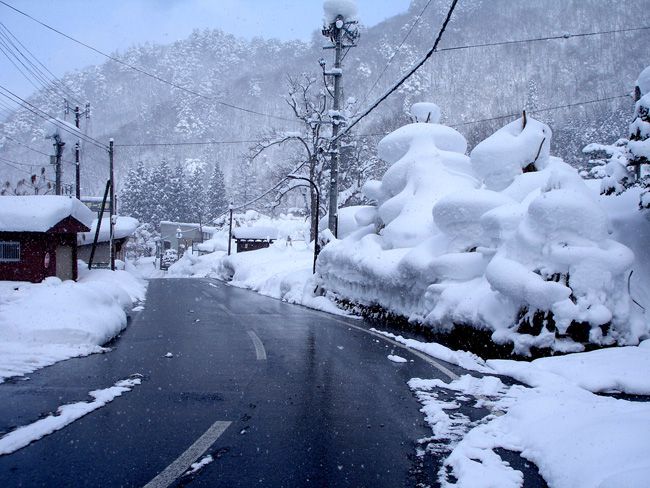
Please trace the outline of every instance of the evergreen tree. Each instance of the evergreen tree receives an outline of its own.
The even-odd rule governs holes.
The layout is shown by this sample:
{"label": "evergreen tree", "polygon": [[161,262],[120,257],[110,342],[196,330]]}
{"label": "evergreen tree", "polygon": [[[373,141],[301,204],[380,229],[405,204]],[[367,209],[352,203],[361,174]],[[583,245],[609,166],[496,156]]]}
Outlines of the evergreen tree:
{"label": "evergreen tree", "polygon": [[650,209],[650,176],[642,174],[641,168],[650,164],[650,67],[647,67],[640,75],[635,88],[635,98],[637,98],[633,122],[630,126],[630,135],[628,145],[631,163],[634,166],[637,178],[640,184],[644,189],[641,195],[639,206],[642,209],[646,210]]}
{"label": "evergreen tree", "polygon": [[210,180],[206,197],[206,210],[209,220],[213,220],[216,218],[228,209],[228,204],[224,176],[218,163],[215,163],[213,171]]}
{"label": "evergreen tree", "polygon": [[125,215],[129,215],[137,219],[142,223],[146,223],[151,222],[151,196],[149,195],[150,187],[151,172],[147,169],[141,160],[135,168],[130,169],[128,172],[119,195],[119,212]]}
{"label": "evergreen tree", "polygon": [[191,221],[190,211],[191,203],[190,204],[191,197],[185,179],[184,168],[179,163],[173,171],[173,176],[170,180],[168,185],[170,193],[170,202],[166,209],[168,217],[165,219],[181,222],[186,222]]}
{"label": "evergreen tree", "polygon": [[150,181],[151,186],[151,190],[148,196],[151,200],[150,212],[152,221],[157,227],[161,220],[173,220],[174,216],[170,214],[175,204],[175,197],[172,188],[173,173],[166,160],[163,160],[158,167],[153,170]]}
{"label": "evergreen tree", "polygon": [[189,221],[194,222],[205,222],[207,217],[207,207],[206,172],[204,166],[198,165],[187,180],[187,187],[189,202]]}

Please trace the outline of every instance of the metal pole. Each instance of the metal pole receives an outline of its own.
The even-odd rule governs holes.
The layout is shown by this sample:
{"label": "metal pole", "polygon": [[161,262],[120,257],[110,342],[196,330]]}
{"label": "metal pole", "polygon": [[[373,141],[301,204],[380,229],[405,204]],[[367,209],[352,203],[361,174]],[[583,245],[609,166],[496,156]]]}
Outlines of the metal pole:
{"label": "metal pole", "polygon": [[228,250],[228,256],[232,255],[231,254],[231,250],[232,232],[233,211],[233,206],[234,205],[230,204],[229,209],[229,229]]}
{"label": "metal pole", "polygon": [[320,251],[320,248],[318,240],[318,222],[320,203],[320,193],[317,185],[310,178],[293,175],[288,175],[287,178],[292,179],[302,180],[308,182],[315,191],[316,197],[316,207],[311,209],[312,214],[311,219],[313,223],[314,219],[316,222],[316,230],[314,239],[314,243],[313,272],[314,275],[316,271],[317,258]]}
{"label": "metal pole", "polygon": [[338,138],[339,129],[339,125],[341,118],[339,113],[340,109],[341,81],[342,74],[340,70],[341,66],[342,44],[342,28],[338,27],[338,20],[333,25],[335,37],[334,36],[335,44],[334,85],[333,108],[334,114],[332,122],[332,135],[333,145],[330,149],[330,178],[329,201],[329,210],[328,227],[336,238],[338,235],[338,171],[340,152],[340,142]]}
{"label": "metal pole", "polygon": [[110,262],[111,270],[115,270],[115,260],[114,237],[114,214],[115,210],[114,206],[115,198],[114,171],[114,141],[112,137],[109,141],[109,160],[110,182],[111,183],[109,208],[110,220],[109,224],[110,234],[109,244],[110,246]]}

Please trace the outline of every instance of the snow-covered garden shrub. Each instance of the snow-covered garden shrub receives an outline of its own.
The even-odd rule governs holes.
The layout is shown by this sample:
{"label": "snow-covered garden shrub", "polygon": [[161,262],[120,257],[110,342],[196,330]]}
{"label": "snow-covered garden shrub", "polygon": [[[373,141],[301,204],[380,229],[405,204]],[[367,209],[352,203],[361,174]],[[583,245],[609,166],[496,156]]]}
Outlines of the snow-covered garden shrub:
{"label": "snow-covered garden shrub", "polygon": [[356,214],[358,229],[344,239],[332,242],[320,253],[318,271],[321,285],[335,297],[367,307],[379,307],[444,332],[460,325],[491,331],[493,342],[514,344],[515,353],[527,354],[533,346],[562,351],[582,349],[584,341],[602,345],[636,343],[648,333],[645,323],[632,312],[626,284],[635,255],[627,248],[609,238],[607,217],[574,168],[550,155],[551,128],[531,118],[513,121],[476,146],[468,158],[465,154],[467,145],[461,133],[439,124],[439,111],[431,109],[426,122],[414,122],[386,136],[379,144],[379,156],[391,164],[381,181],[368,182],[363,189],[367,198],[376,204]]}

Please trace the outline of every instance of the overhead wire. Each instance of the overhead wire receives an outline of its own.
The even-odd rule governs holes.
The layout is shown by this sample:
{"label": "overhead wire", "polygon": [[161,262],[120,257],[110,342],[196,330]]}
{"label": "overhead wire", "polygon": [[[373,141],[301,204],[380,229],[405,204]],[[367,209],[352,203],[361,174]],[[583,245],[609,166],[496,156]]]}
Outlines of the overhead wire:
{"label": "overhead wire", "polygon": [[[607,35],[619,33],[625,33],[646,30],[650,29],[650,25],[630,28],[618,29],[571,34],[569,33],[558,35],[497,42],[473,44],[443,48],[439,49],[435,47],[427,52],[429,56],[435,53],[495,46],[511,45],[544,41],[557,40],[564,40],[574,38],[581,38],[600,35]],[[363,118],[369,114],[374,109],[400,86],[428,59],[426,56],[421,61],[404,76],[369,108],[358,117],[339,134],[339,138],[345,134]],[[553,107],[544,110],[553,110],[563,108],[568,108],[585,104],[626,97],[628,95],[620,95],[611,97]],[[517,115],[519,113],[514,113],[501,116],[449,125],[453,127],[457,125],[467,125],[475,123],[501,119]],[[539,112],[540,110],[530,112],[533,113]]]}
{"label": "overhead wire", "polygon": [[[14,66],[36,90],[44,90],[57,97],[65,98],[68,96],[55,87],[53,87],[51,82],[34,63],[30,60],[4,31],[0,27],[0,49]],[[16,64],[16,60],[22,67],[22,68]],[[34,79],[38,85],[34,84]]]}
{"label": "overhead wire", "polygon": [[[28,175],[32,176],[35,174],[34,173],[15,165],[22,163],[17,163],[17,162],[0,157],[0,163],[8,166],[13,168],[18,171]],[[55,183],[55,181],[42,175],[41,176],[42,178],[47,181],[51,183]],[[31,165],[34,166],[40,166],[38,165]]]}
{"label": "overhead wire", "polygon": [[[42,70],[21,53],[35,69],[38,72],[52,85],[59,88],[60,91],[70,99],[81,105],[83,104],[70,88],[61,80],[48,69],[46,65],[39,60],[11,31],[4,23],[0,22],[0,34],[4,29],[4,37],[10,41],[14,45],[10,38],[12,38],[24,51],[28,53],[35,62],[43,68]],[[20,51],[20,50],[16,45],[16,49]]]}
{"label": "overhead wire", "polygon": [[372,92],[388,69],[393,60],[400,51],[403,46],[411,34],[422,18],[423,15],[433,0],[428,0],[427,2],[420,12],[415,18],[410,28],[406,34],[402,39],[399,45],[390,57],[381,72],[367,92],[362,101],[360,105],[363,106]]}
{"label": "overhead wire", "polygon": [[84,134],[77,130],[73,130],[57,119],[53,116],[35,106],[1,85],[0,86],[0,90],[7,92],[5,93],[0,92],[0,94],[14,103],[31,112],[41,118],[55,125],[59,128],[75,136],[80,139],[90,143],[101,149],[107,150],[108,147],[90,136]]}
{"label": "overhead wire", "polygon": [[261,112],[232,104],[188,88],[149,72],[142,68],[131,64],[104,52],[57,29],[39,20],[27,13],[11,5],[3,0],[0,0],[0,4],[4,5],[14,11],[26,17],[49,30],[96,53],[119,64],[151,78],[185,92],[204,99],[212,101],[220,105],[236,110],[256,115],[295,123],[297,120]]}
{"label": "overhead wire", "polygon": [[436,52],[443,52],[460,50],[486,47],[510,45],[536,42],[554,40],[565,40],[573,38],[577,38],[611,34],[632,32],[650,29],[650,26],[643,26],[639,27],[601,31],[595,31],[584,33],[579,33],[573,34],[567,33],[559,35],[532,38],[516,40],[502,41],[455,46],[438,49]]}
{"label": "overhead wire", "polygon": [[426,53],[422,59],[411,68],[390,88],[380,97],[358,116],[352,123],[347,126],[337,135],[336,139],[332,139],[332,143],[341,138],[346,134],[364,118],[380,105],[384,100],[394,92],[416,72],[435,52],[440,42],[457,4],[459,0],[452,0],[446,16],[431,49]]}

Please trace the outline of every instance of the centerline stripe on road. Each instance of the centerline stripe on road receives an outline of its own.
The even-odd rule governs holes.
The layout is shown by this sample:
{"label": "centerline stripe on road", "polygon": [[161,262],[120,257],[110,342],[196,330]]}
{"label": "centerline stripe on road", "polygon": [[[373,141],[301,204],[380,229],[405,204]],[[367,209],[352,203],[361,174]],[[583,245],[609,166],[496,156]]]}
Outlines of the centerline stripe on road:
{"label": "centerline stripe on road", "polygon": [[249,329],[247,332],[253,343],[255,348],[257,360],[266,360],[267,358],[266,352],[264,346],[262,342],[255,332]]}
{"label": "centerline stripe on road", "polygon": [[189,469],[192,463],[205,453],[205,452],[225,431],[230,426],[232,422],[228,421],[217,421],[200,437],[180,456],[172,463],[148,483],[143,488],[167,488]]}

